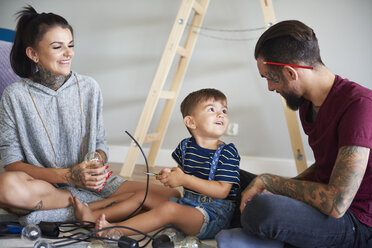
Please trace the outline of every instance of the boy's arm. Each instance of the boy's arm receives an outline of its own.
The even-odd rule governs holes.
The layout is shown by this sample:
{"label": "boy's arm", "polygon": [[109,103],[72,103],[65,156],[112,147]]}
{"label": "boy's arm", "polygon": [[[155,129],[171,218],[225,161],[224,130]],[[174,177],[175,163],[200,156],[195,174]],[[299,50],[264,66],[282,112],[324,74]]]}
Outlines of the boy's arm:
{"label": "boy's arm", "polygon": [[165,186],[174,187],[182,186],[190,189],[210,197],[221,199],[225,199],[228,195],[231,189],[232,185],[231,183],[215,181],[213,180],[207,180],[201,179],[191,175],[186,174],[178,167],[172,168],[170,173],[163,173],[157,177]]}

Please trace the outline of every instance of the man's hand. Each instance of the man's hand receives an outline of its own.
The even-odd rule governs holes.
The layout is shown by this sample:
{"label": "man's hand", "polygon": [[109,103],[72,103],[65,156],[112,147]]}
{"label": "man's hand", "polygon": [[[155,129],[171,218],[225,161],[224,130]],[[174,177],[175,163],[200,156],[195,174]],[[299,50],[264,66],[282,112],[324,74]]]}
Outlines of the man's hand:
{"label": "man's hand", "polygon": [[78,164],[73,167],[68,169],[68,171],[65,175],[66,181],[79,187],[85,188],[93,190],[98,190],[104,187],[106,180],[111,176],[112,172],[105,173],[105,170],[108,169],[108,166],[97,166],[97,161],[83,161],[82,163]]}
{"label": "man's hand", "polygon": [[261,176],[257,176],[247,187],[242,193],[241,196],[241,200],[240,211],[243,212],[247,202],[251,200],[254,196],[262,192],[267,192],[264,187],[264,185],[261,180],[260,177]]}

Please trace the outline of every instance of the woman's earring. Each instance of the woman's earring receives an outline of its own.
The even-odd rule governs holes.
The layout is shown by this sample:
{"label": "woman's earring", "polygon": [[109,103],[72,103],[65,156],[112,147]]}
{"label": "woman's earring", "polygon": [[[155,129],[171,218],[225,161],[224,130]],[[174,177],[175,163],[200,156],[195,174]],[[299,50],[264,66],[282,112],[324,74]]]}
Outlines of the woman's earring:
{"label": "woman's earring", "polygon": [[36,56],[34,59],[35,64],[36,63],[40,62],[39,61],[39,60]]}

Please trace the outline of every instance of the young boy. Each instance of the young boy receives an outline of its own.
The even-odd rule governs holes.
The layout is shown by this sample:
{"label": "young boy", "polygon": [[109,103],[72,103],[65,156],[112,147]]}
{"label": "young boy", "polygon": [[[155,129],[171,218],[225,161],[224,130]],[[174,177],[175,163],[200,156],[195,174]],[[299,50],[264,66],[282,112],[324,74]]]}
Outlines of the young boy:
{"label": "young boy", "polygon": [[[172,224],[179,228],[188,235],[194,235],[201,239],[212,238],[222,229],[228,227],[235,207],[236,192],[239,187],[239,166],[240,158],[234,144],[225,144],[219,139],[225,132],[229,123],[226,96],[221,92],[215,89],[203,89],[191,93],[182,101],[181,110],[185,124],[192,136],[191,138],[185,139],[180,143],[172,155],[179,167],[163,169],[157,177],[164,185],[172,188],[180,186],[184,186],[184,195],[181,199],[172,197],[170,201],[162,202],[158,204],[151,204],[149,200],[147,206],[150,210],[122,222],[114,224],[130,227],[148,233],[168,224]],[[113,225],[105,220],[105,215],[101,214],[96,223],[96,230]],[[125,229],[117,229],[124,235],[132,235],[138,233]],[[105,236],[107,231],[99,232],[99,236]]]}

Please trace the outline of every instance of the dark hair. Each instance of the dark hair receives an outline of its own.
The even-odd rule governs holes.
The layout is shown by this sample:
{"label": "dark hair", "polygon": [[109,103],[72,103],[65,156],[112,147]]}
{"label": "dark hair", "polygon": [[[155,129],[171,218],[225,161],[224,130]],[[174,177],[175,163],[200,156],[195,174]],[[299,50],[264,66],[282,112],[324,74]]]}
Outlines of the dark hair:
{"label": "dark hair", "polygon": [[289,20],[280,22],[272,26],[261,35],[256,45],[254,54],[256,61],[260,56],[266,61],[284,63],[295,64],[302,62],[310,66],[315,66],[318,64],[323,64],[320,55],[320,51],[317,38],[313,30],[300,21],[294,20]]}
{"label": "dark hair", "polygon": [[35,9],[29,5],[25,7],[20,11],[16,13],[18,21],[16,28],[16,32],[12,49],[10,55],[10,59],[11,65],[14,71],[18,76],[23,77],[28,77],[36,72],[36,65],[31,59],[27,57],[26,52],[26,48],[30,46],[36,49],[38,44],[42,39],[46,32],[51,28],[58,26],[69,29],[73,36],[73,29],[66,20],[62,17],[58,15],[51,13],[37,13]]}
{"label": "dark hair", "polygon": [[227,99],[225,95],[220,91],[216,89],[210,88],[205,88],[207,89],[202,89],[191,93],[182,101],[180,109],[183,117],[187,116],[192,114],[192,112],[201,101],[205,101],[211,99],[211,98],[217,101],[219,100],[226,101]]}

